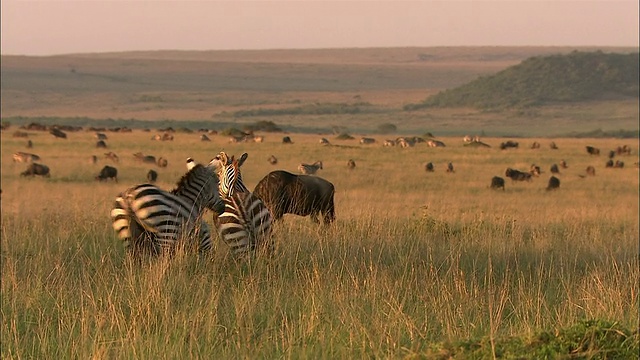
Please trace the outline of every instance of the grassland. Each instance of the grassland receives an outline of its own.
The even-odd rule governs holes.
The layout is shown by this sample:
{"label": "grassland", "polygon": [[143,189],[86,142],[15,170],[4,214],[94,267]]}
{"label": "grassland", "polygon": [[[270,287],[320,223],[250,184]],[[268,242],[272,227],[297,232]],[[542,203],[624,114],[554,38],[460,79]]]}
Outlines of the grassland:
{"label": "grassland", "polygon": [[[443,137],[446,148],[430,148],[421,143],[410,149],[384,148],[379,143],[367,146],[328,137],[334,146],[319,146],[319,135],[289,134],[295,144],[281,145],[282,134],[266,134],[265,142],[230,144],[224,136],[213,136],[212,142],[199,142],[197,134],[177,134],[174,142],[149,141],[153,132],[109,133],[108,148],[120,156],[118,184],[92,180],[106,160],[88,164],[89,155],[101,155],[90,132],[71,133],[64,141],[43,132],[30,132],[33,150],[52,171],[51,179],[20,179],[25,164],[12,164],[11,153],[25,149],[26,140],[11,137],[11,129],[2,132],[1,145],[2,226],[1,257],[2,358],[493,358],[634,358],[638,353],[639,273],[639,209],[638,142],[630,142],[634,155],[620,157],[627,165],[621,169],[605,169],[606,156],[589,156],[583,147],[593,145],[605,152],[625,143],[615,139],[519,138],[520,149],[500,151],[501,138],[483,138],[492,148],[466,148],[459,137]],[[242,174],[249,188],[274,168],[294,171],[299,162],[324,161],[319,175],[335,183],[337,223],[326,229],[307,219],[289,215],[275,227],[276,255],[239,263],[230,258],[223,243],[208,257],[185,254],[143,265],[130,264],[110,225],[109,212],[115,195],[129,186],[143,182],[149,166],[134,162],[132,154],[138,151],[169,159],[169,167],[159,170],[159,185],[170,189],[185,171],[184,160],[190,156],[203,163],[222,150],[235,154],[250,153]],[[491,176],[503,176],[506,166],[526,170],[534,163],[542,167],[544,174],[530,183],[507,183],[505,192],[489,190]],[[561,189],[545,192],[550,166],[563,158],[570,165],[560,173]],[[596,177],[581,177],[589,164],[596,168]],[[436,172],[425,173],[424,162],[434,162]],[[446,162],[453,162],[456,172],[448,175],[444,170]],[[346,169],[346,161],[353,158],[358,165],[352,172]],[[280,160],[276,167],[265,161],[271,153]],[[534,140],[543,144],[539,150],[527,149]],[[558,150],[549,149],[550,140],[557,142]]]}
{"label": "grassland", "polygon": [[[51,124],[78,117],[125,122],[130,119],[153,122],[182,122],[185,126],[220,129],[264,120],[276,122],[287,131],[312,133],[327,132],[335,125],[346,126],[351,132],[372,133],[382,124],[392,123],[404,134],[432,131],[442,135],[462,135],[466,132],[484,133],[490,136],[556,136],[574,131],[592,131],[598,129],[609,131],[638,129],[638,100],[601,101],[570,105],[556,105],[524,110],[485,111],[474,109],[434,109],[403,112],[404,105],[419,103],[432,94],[468,83],[480,77],[494,74],[530,57],[575,51],[638,52],[637,48],[491,47],[444,47],[440,48],[405,48],[183,52],[173,51],[81,54],[47,57],[2,56],[1,104],[3,120],[9,118],[16,124],[28,122],[35,117],[53,117]],[[289,109],[320,104],[336,106],[367,103],[357,114],[304,115],[236,117],[235,113]],[[28,119],[15,120],[19,115]]]}

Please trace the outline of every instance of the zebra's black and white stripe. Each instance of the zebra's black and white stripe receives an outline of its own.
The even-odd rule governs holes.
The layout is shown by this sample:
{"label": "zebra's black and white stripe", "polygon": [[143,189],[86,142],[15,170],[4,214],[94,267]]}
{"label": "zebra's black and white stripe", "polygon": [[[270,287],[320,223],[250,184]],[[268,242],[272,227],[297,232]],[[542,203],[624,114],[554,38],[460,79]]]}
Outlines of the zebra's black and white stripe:
{"label": "zebra's black and white stripe", "polygon": [[220,193],[225,205],[225,209],[215,220],[220,236],[227,244],[234,255],[241,255],[263,249],[268,252],[272,251],[273,245],[271,238],[271,230],[272,216],[268,209],[262,201],[247,189],[242,180],[240,169],[247,157],[246,153],[238,160],[229,157],[222,151],[212,162],[217,167],[220,180]]}
{"label": "zebra's black and white stripe", "polygon": [[211,248],[211,240],[209,228],[202,218],[203,213],[207,208],[217,212],[223,212],[224,204],[221,199],[219,193],[218,179],[212,167],[198,164],[193,166],[182,178],[175,189],[169,192],[150,184],[141,184],[128,189],[119,195],[111,212],[112,224],[120,239],[127,243],[127,247],[135,256],[139,256],[143,252],[155,255],[162,253],[171,253],[179,243],[191,239],[197,239],[199,243],[198,247],[200,251],[205,251]]}

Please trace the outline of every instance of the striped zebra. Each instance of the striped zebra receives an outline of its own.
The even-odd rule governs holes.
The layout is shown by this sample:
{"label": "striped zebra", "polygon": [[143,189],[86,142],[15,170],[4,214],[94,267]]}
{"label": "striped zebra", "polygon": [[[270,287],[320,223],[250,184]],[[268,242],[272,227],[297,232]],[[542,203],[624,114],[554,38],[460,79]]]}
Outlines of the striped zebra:
{"label": "striped zebra", "polygon": [[226,153],[222,152],[209,163],[218,169],[218,175],[221,180],[219,184],[219,191],[225,205],[224,211],[214,220],[221,238],[226,242],[234,255],[242,255],[264,249],[269,253],[273,250],[273,244],[270,237],[271,231],[272,216],[268,209],[262,201],[247,189],[242,180],[240,168],[248,156],[245,152],[240,159],[229,158]]}
{"label": "striped zebra", "polygon": [[202,218],[204,212],[207,208],[216,212],[223,212],[224,204],[219,196],[217,175],[212,167],[196,164],[182,177],[175,189],[169,192],[150,184],[141,184],[128,189],[119,195],[111,212],[112,224],[120,239],[125,242],[129,251],[136,257],[143,255],[157,255],[165,253],[173,253],[177,245],[194,238],[199,240],[198,251],[203,252],[211,248],[211,238],[209,228]]}

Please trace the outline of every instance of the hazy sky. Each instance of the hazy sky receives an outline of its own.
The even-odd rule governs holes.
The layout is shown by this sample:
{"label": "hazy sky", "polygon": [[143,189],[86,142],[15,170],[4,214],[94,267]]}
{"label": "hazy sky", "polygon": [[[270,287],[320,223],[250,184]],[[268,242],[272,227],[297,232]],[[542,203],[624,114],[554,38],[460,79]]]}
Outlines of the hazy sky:
{"label": "hazy sky", "polygon": [[638,0],[618,0],[497,0],[489,1],[459,0],[441,1],[425,0],[365,1],[359,0],[325,1],[298,0],[294,1],[241,0],[225,1],[202,0],[198,1],[64,0],[1,0],[1,49],[3,54],[45,55],[84,52],[173,49],[185,50],[367,47],[512,45],[599,46],[638,46]]}

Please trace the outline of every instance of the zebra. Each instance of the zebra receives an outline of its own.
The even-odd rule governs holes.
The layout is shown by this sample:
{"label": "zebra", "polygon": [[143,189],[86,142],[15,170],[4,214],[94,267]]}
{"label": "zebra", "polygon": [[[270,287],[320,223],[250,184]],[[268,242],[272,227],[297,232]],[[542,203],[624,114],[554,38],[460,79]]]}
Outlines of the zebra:
{"label": "zebra", "polygon": [[209,163],[218,170],[218,176],[221,180],[219,184],[219,192],[225,206],[223,211],[214,220],[220,236],[227,244],[235,256],[241,256],[257,250],[266,250],[269,254],[273,249],[271,234],[272,215],[262,200],[247,189],[242,180],[240,168],[248,156],[247,152],[243,154],[240,159],[230,158],[226,153],[222,152]]}
{"label": "zebra", "polygon": [[213,167],[196,164],[179,181],[176,188],[169,192],[150,184],[143,184],[132,187],[117,196],[114,206],[111,212],[112,225],[118,236],[125,243],[128,250],[134,257],[139,259],[141,255],[150,255],[154,256],[173,253],[177,245],[194,237],[199,240],[199,250],[201,254],[211,248],[211,241],[210,232],[207,225],[202,218],[204,212],[207,208],[215,212],[223,212],[224,204],[220,197],[217,175]]}
{"label": "zebra", "polygon": [[322,161],[317,161],[311,165],[302,163],[298,166],[298,169],[302,174],[311,175],[315,174],[319,169],[323,169],[323,166]]}

